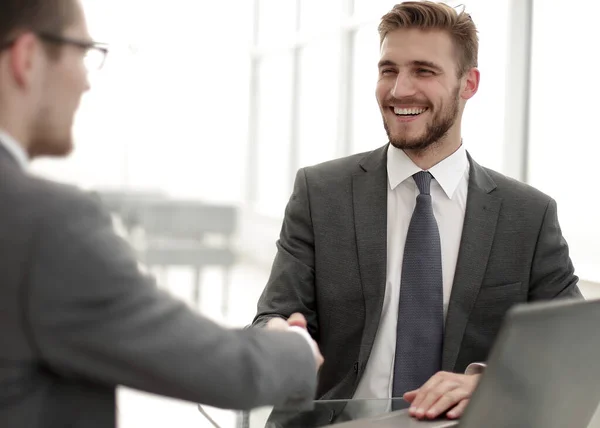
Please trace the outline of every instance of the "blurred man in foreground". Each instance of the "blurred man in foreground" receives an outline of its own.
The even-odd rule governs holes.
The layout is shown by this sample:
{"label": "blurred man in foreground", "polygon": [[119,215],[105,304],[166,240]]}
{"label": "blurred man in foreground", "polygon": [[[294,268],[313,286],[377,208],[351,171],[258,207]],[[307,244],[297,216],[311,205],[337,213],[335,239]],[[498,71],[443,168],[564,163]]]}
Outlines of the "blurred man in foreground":
{"label": "blurred man in foreground", "polygon": [[291,329],[283,320],[275,320],[268,325],[271,331],[249,330],[227,330],[198,315],[183,304],[157,289],[151,279],[140,272],[132,249],[113,232],[109,215],[93,200],[77,189],[34,177],[27,172],[29,159],[45,155],[66,156],[72,149],[71,127],[82,94],[89,89],[87,67],[101,68],[107,50],[90,38],[81,6],[76,0],[1,0],[0,9],[0,427],[112,427],[115,423],[115,387],[120,385],[219,407],[245,409],[261,405],[302,406],[314,396],[317,370],[323,360],[316,345],[302,328]]}

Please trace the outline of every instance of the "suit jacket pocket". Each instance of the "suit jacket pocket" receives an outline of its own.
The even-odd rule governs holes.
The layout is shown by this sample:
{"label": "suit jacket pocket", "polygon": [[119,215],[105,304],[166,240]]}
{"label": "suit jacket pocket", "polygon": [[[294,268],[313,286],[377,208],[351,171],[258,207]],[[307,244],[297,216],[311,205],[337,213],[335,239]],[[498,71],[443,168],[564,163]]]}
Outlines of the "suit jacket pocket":
{"label": "suit jacket pocket", "polygon": [[521,286],[522,282],[518,281],[520,282],[502,283],[495,283],[497,282],[491,283],[483,284],[481,288],[482,289],[486,289],[507,288]]}
{"label": "suit jacket pocket", "polygon": [[514,283],[483,285],[480,289],[476,304],[477,307],[496,308],[504,311],[509,306],[526,300],[526,294],[522,288],[522,282],[514,282]]}
{"label": "suit jacket pocket", "polygon": [[481,286],[475,303],[470,313],[462,345],[460,358],[465,362],[482,361],[486,359],[500,328],[507,311],[516,304],[527,300],[527,292],[523,282],[500,284],[485,284]]}
{"label": "suit jacket pocket", "polygon": [[468,334],[472,339],[482,349],[486,349],[486,354],[496,336],[506,312],[514,305],[527,300],[527,293],[523,291],[522,282],[517,282],[494,286],[488,286],[482,285],[475,304],[470,315],[469,320]]}

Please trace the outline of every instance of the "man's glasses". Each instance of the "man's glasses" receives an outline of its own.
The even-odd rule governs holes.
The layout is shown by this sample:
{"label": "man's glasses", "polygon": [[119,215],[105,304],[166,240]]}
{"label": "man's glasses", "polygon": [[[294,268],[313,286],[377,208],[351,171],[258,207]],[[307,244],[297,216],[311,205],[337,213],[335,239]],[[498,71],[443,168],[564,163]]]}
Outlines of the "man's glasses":
{"label": "man's glasses", "polygon": [[94,42],[88,42],[42,32],[37,34],[41,39],[49,43],[60,45],[68,45],[80,48],[85,51],[84,61],[88,71],[93,71],[100,70],[104,65],[108,51],[108,46],[105,44]]}
{"label": "man's glasses", "polygon": [[[101,69],[104,65],[108,51],[108,46],[102,43],[82,41],[67,37],[60,36],[42,32],[36,33],[39,38],[48,43],[59,45],[70,45],[81,49],[85,51],[84,62],[88,71],[96,71]],[[0,45],[0,51],[11,47],[16,42],[13,40]]]}

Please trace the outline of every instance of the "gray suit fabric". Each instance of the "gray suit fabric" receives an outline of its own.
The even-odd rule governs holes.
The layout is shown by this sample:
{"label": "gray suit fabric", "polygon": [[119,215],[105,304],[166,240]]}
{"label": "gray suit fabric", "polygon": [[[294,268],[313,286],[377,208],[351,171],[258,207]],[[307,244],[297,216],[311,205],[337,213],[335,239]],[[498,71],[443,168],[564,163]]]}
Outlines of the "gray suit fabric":
{"label": "gray suit fabric", "polygon": [[[387,145],[374,151],[355,155],[299,170],[285,216],[270,277],[258,304],[254,325],[264,325],[272,316],[286,317],[295,312],[302,312],[307,318],[309,331],[319,344],[325,360],[320,372],[316,398],[324,399],[352,398],[368,361],[380,320],[385,290],[387,254]],[[469,155],[470,173],[467,204],[459,253],[446,321],[442,357],[442,370],[462,372],[470,362],[485,361],[507,310],[516,303],[568,297],[581,298],[567,246],[558,224],[556,201],[532,187],[480,166]]]}
{"label": "gray suit fabric", "polygon": [[8,152],[0,146],[0,426],[38,428],[102,428],[115,426],[115,387],[119,385],[218,407],[244,409],[268,404],[297,407],[309,406],[316,387],[316,367],[310,348],[302,337],[291,333],[252,330],[228,330],[198,315],[184,304],[158,289],[149,276],[143,274],[129,245],[114,233],[110,217],[95,200],[75,188],[34,177],[22,171]]}

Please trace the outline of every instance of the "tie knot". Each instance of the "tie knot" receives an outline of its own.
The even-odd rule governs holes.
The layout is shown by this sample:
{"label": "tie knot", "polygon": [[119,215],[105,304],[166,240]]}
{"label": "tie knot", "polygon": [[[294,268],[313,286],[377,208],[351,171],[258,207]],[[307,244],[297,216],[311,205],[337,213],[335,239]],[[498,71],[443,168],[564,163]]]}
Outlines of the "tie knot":
{"label": "tie knot", "polygon": [[422,171],[413,175],[413,178],[418,187],[421,194],[428,195],[430,194],[430,185],[432,177],[431,173],[426,171]]}

